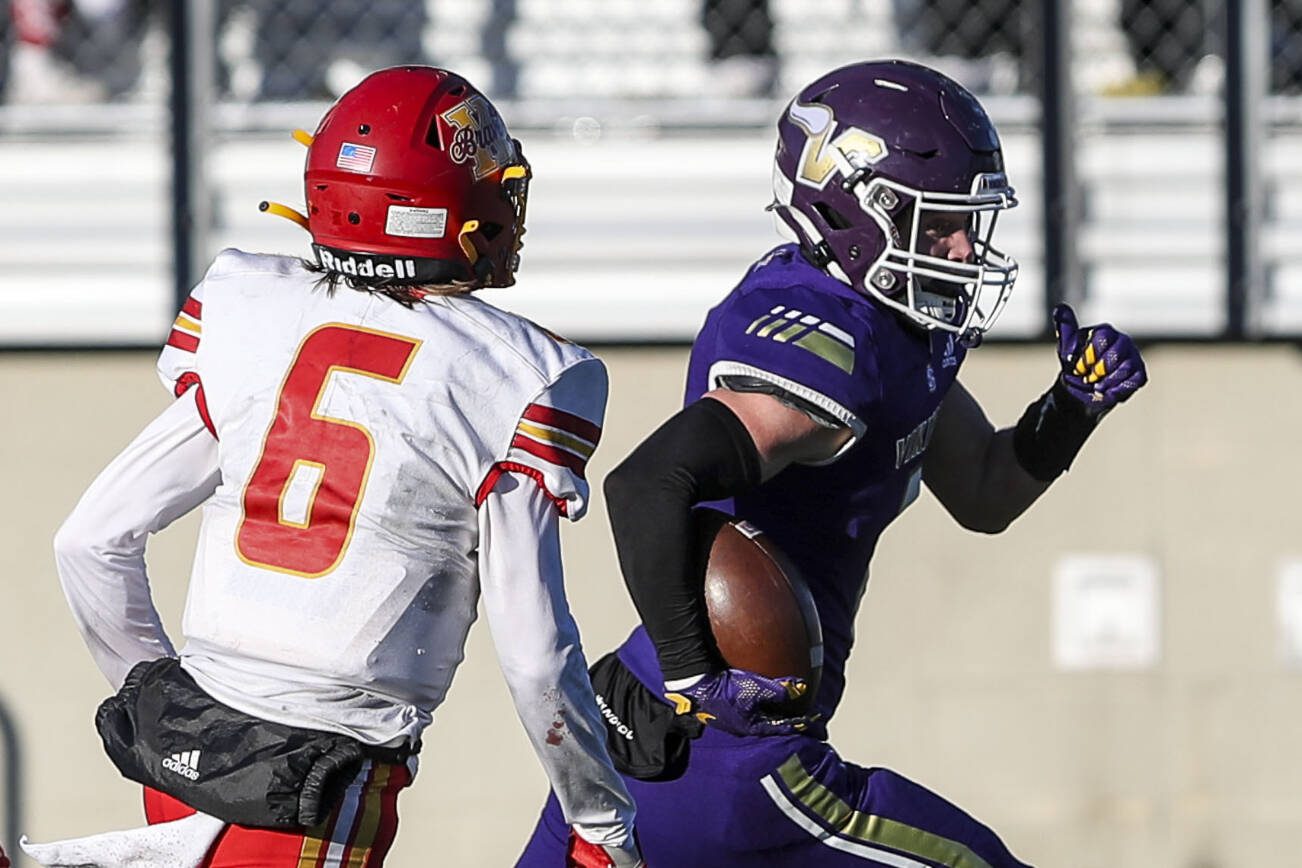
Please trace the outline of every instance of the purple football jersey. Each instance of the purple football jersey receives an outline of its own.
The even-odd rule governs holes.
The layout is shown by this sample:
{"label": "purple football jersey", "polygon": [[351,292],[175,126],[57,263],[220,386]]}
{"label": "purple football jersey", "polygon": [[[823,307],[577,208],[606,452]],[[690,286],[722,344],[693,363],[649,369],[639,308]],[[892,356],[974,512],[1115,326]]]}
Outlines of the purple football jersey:
{"label": "purple football jersey", "polygon": [[[844,691],[844,668],[853,643],[855,615],[867,581],[869,564],[880,534],[916,496],[920,488],[922,459],[933,430],[938,410],[964,359],[965,349],[950,333],[921,330],[810,264],[794,244],[780,246],[759,260],[730,294],[710,312],[692,350],[685,399],[688,404],[734,377],[765,380],[851,428],[856,438],[835,460],[819,466],[793,465],[752,492],[714,506],[759,526],[795,562],[815,597],[824,636],[824,664],[817,706],[826,719],[831,717]],[[658,693],[662,682],[653,647],[640,627],[620,650],[621,660]]]}

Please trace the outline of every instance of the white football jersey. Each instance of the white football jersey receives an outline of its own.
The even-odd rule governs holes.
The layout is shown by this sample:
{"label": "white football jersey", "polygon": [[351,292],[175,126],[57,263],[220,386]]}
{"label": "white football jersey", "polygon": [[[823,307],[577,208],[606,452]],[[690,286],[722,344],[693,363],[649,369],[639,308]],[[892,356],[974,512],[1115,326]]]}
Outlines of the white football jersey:
{"label": "white football jersey", "polygon": [[587,506],[584,467],[598,440],[606,396],[605,367],[587,351],[472,296],[433,297],[409,310],[389,299],[341,287],[330,295],[299,259],[226,251],[219,256],[178,316],[159,364],[160,376],[179,394],[201,387],[199,408],[217,439],[221,482],[203,508],[202,526],[184,618],[183,663],[204,689],[233,707],[271,719],[351,734],[373,743],[417,735],[445,695],[462,655],[479,594],[477,506],[504,471],[531,476],[564,515],[576,520]]}

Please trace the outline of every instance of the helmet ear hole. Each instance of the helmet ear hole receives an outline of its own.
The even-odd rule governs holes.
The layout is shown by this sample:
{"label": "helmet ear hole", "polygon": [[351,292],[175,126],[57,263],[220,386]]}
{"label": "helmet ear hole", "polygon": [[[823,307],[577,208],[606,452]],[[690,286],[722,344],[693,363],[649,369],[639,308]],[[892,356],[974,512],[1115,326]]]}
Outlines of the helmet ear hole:
{"label": "helmet ear hole", "polygon": [[823,202],[815,202],[813,206],[826,223],[833,228],[837,230],[842,230],[852,227],[851,222],[844,217],[838,210]]}

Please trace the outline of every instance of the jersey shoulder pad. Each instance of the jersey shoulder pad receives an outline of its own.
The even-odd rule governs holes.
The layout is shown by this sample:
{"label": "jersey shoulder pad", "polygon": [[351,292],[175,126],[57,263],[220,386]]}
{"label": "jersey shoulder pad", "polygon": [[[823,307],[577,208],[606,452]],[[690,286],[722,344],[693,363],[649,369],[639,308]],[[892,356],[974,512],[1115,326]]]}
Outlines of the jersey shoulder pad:
{"label": "jersey shoulder pad", "polygon": [[861,435],[870,409],[880,396],[880,383],[872,348],[872,322],[861,309],[868,304],[803,284],[780,286],[752,285],[745,281],[712,311],[693,349],[693,365],[704,364],[708,372],[708,388],[726,387],[727,377],[748,377],[767,381],[805,403],[814,405]]}
{"label": "jersey shoulder pad", "polygon": [[514,472],[529,476],[548,494],[562,515],[576,521],[586,510],[589,497],[589,485],[586,478],[587,465],[600,440],[608,391],[608,379],[604,365],[598,358],[588,355],[565,369],[543,388],[535,393],[521,410],[500,459],[494,463],[479,490],[478,501],[482,501],[502,472]]}
{"label": "jersey shoulder pad", "polygon": [[512,359],[521,377],[528,376],[523,372],[530,369],[537,379],[535,388],[540,388],[554,381],[569,368],[579,362],[594,358],[587,349],[560,336],[524,317],[496,306],[474,296],[450,296],[437,300],[446,305],[447,309],[462,320],[462,328],[471,334],[477,343],[504,360]]}
{"label": "jersey shoulder pad", "polygon": [[274,254],[250,253],[233,248],[226,248],[217,255],[205,275],[204,281],[208,282],[235,275],[246,275],[251,273],[271,275],[289,275],[303,272],[303,261],[298,257]]}
{"label": "jersey shoulder pad", "polygon": [[223,293],[222,282],[227,278],[246,277],[253,275],[272,277],[285,277],[304,274],[302,261],[295,257],[265,254],[250,254],[231,247],[220,252],[209,267],[203,279],[198,283],[184,302],[173,323],[157,364],[158,373],[165,387],[177,394],[181,391],[178,384],[187,374],[196,371],[199,351],[203,338],[204,305],[220,304]]}
{"label": "jersey shoulder pad", "polygon": [[178,396],[182,392],[181,381],[188,373],[193,373],[197,366],[197,355],[202,339],[202,323],[206,280],[197,284],[183,304],[172,324],[165,344],[157,361],[157,371],[164,386]]}

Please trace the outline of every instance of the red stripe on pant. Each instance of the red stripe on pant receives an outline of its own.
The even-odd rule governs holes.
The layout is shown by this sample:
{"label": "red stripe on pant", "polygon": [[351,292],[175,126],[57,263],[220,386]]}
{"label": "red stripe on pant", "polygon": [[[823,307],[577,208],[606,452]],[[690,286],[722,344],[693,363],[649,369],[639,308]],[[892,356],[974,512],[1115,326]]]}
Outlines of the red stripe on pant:
{"label": "red stripe on pant", "polygon": [[406,766],[395,767],[382,796],[382,811],[378,828],[369,859],[363,868],[381,868],[384,858],[395,840],[398,824],[398,817],[396,805],[398,792],[410,784],[411,774]]}
{"label": "red stripe on pant", "polygon": [[[234,825],[227,826],[203,862],[201,868],[309,868],[313,866],[338,865],[350,868],[381,868],[395,837],[398,823],[397,793],[411,783],[412,775],[406,765],[393,765],[378,797],[379,816],[376,834],[368,852],[360,845],[354,851],[351,838],[363,824],[360,819],[367,806],[371,792],[362,792],[348,829],[335,829],[338,811],[346,808],[353,795],[351,790],[344,803],[321,827],[305,832],[291,832]],[[172,821],[192,814],[196,811],[184,803],[159,791],[146,787],[144,791],[145,814],[150,824]],[[340,847],[336,854],[345,858],[332,861],[329,856],[332,843]]]}

